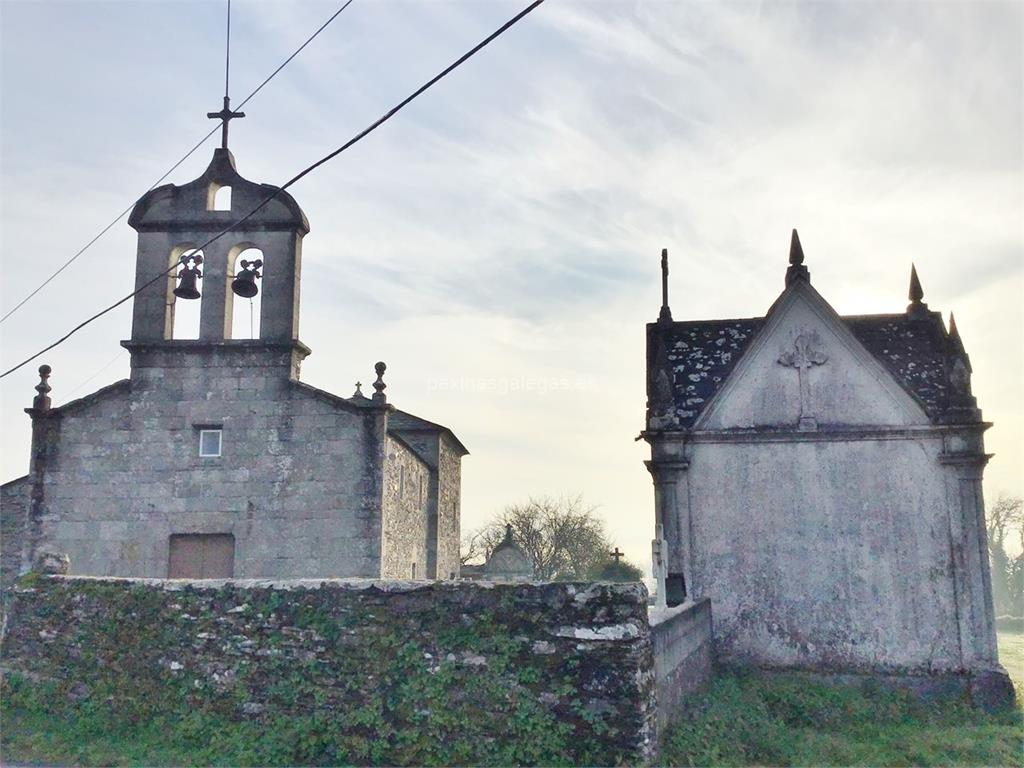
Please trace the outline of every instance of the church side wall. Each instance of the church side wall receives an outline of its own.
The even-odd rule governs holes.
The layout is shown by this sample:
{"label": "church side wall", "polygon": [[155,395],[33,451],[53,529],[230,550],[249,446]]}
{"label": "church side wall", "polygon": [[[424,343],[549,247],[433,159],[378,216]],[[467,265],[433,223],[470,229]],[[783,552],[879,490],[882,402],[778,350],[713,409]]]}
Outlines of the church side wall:
{"label": "church side wall", "polygon": [[402,579],[427,578],[427,550],[428,522],[427,518],[430,482],[430,471],[428,466],[400,441],[388,435],[386,442],[386,458],[384,476],[384,494],[382,524],[383,545],[381,559],[381,578]]}
{"label": "church side wall", "polygon": [[[145,367],[135,366],[131,387],[48,416],[53,429],[44,478],[45,507],[40,523],[46,547],[69,554],[73,574],[167,577],[171,534],[232,534],[234,538],[234,573],[235,577],[374,576],[378,574],[380,497],[368,480],[374,454],[374,429],[366,427],[372,416],[351,412],[302,390],[287,379],[288,354],[278,360],[256,346],[249,352],[238,350],[204,354],[200,361],[181,348],[152,353]],[[216,459],[198,456],[199,429],[214,426],[223,429],[222,455]]]}
{"label": "church side wall", "polygon": [[951,562],[950,515],[939,456],[941,437],[886,440],[811,440],[787,442],[700,442],[693,446],[690,468],[682,482],[689,483],[695,597],[710,597],[714,606],[717,655],[725,663],[842,670],[921,672],[957,669],[960,665],[957,606]]}
{"label": "church side wall", "polygon": [[460,488],[461,484],[461,456],[453,442],[447,435],[442,435],[439,442],[437,545],[437,578],[449,578],[451,574],[458,574],[460,570],[461,510]]}

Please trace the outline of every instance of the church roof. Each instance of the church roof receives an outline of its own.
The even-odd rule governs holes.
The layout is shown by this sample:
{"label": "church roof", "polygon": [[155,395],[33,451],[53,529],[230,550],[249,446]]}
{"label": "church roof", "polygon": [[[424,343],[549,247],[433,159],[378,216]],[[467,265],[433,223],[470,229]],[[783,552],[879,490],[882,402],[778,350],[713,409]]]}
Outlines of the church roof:
{"label": "church roof", "polygon": [[468,450],[450,428],[437,424],[400,410],[396,410],[388,416],[388,431],[392,433],[411,432],[424,432],[438,434],[443,433],[449,436],[463,456],[469,454]]}
{"label": "church roof", "polygon": [[[680,428],[690,428],[710,400],[726,380],[750,343],[765,324],[765,318],[654,323],[648,324],[649,359],[654,366],[662,350],[672,371],[672,390],[676,416]],[[928,312],[923,316],[892,314],[846,316],[841,318],[852,333],[884,366],[908,392],[920,402],[932,420],[941,422],[952,405],[949,379],[950,359],[954,344],[938,312]]]}

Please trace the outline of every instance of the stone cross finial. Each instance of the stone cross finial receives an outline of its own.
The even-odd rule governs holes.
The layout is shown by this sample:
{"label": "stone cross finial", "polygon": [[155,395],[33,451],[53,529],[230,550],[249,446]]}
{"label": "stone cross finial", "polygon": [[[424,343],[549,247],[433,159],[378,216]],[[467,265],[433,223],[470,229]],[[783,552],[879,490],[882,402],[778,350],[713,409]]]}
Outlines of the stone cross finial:
{"label": "stone cross finial", "polygon": [[663,248],[661,256],[662,297],[662,304],[658,319],[658,322],[672,322],[672,317],[668,300],[668,276],[669,272],[668,265],[668,250]]}
{"label": "stone cross finial", "polygon": [[375,391],[372,397],[372,401],[379,403],[386,403],[386,395],[383,393],[387,386],[383,380],[383,375],[386,370],[386,364],[383,362],[377,362],[375,365],[375,370],[377,377],[373,384],[373,387]]}
{"label": "stone cross finial", "polygon": [[925,316],[928,310],[928,305],[923,302],[923,290],[916,270],[916,266],[912,264],[908,297],[911,303],[907,306],[907,314],[911,316]]}
{"label": "stone cross finial", "polygon": [[355,384],[355,391],[352,396],[354,398],[363,398],[365,397],[361,391],[361,382],[357,381]]}
{"label": "stone cross finial", "polygon": [[51,406],[51,398],[47,395],[52,389],[48,383],[48,379],[52,371],[51,366],[43,364],[38,370],[40,381],[34,388],[38,394],[34,397],[32,408],[38,412],[45,412],[50,410]]}
{"label": "stone cross finial", "polygon": [[799,279],[810,283],[809,271],[804,264],[804,255],[797,231],[794,227],[792,231],[790,252],[789,257],[789,266],[786,273],[785,283],[787,287]]}
{"label": "stone cross finial", "polygon": [[814,366],[821,366],[829,359],[821,350],[821,343],[816,332],[803,332],[794,340],[794,347],[792,351],[782,353],[778,360],[778,364],[796,369],[798,374],[800,393],[800,415],[798,429],[802,431],[812,431],[817,429],[817,423],[813,413],[809,376],[809,369]]}
{"label": "stone cross finial", "polygon": [[621,552],[617,546],[616,546],[614,550],[608,554],[618,565],[620,559],[624,557],[625,553]]}
{"label": "stone cross finial", "polygon": [[221,149],[228,149],[228,122],[232,119],[245,117],[245,113],[232,111],[230,108],[230,99],[226,94],[223,98],[223,106],[221,111],[217,112],[210,112],[206,115],[211,119],[220,119],[222,122],[222,142]]}

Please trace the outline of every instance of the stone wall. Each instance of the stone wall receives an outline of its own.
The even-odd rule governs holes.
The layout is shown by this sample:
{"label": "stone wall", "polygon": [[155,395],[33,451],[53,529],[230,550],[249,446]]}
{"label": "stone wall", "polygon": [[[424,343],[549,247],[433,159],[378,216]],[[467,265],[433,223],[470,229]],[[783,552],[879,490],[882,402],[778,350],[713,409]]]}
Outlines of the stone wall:
{"label": "stone wall", "polygon": [[437,578],[448,578],[453,574],[458,575],[461,566],[460,551],[461,533],[460,529],[461,511],[460,489],[461,485],[461,454],[449,436],[442,434],[439,440],[438,482],[437,499]]}
{"label": "stone wall", "polygon": [[[232,534],[235,540],[235,577],[378,576],[380,565],[380,521],[384,420],[381,409],[355,407],[346,401],[289,379],[296,353],[292,347],[249,342],[168,342],[150,347],[132,346],[133,377],[42,416],[45,438],[44,504],[36,533],[48,548],[70,554],[73,573],[146,577],[167,576],[169,537],[173,534]],[[214,458],[198,456],[199,428],[213,426],[223,428],[222,456]]]}
{"label": "stone wall", "polygon": [[430,486],[430,469],[402,440],[389,435],[386,439],[386,460],[384,474],[381,577],[388,579],[414,579],[427,577],[428,505]]}
{"label": "stone wall", "polygon": [[707,598],[670,608],[651,608],[650,619],[658,711],[659,730],[663,730],[671,718],[683,704],[686,697],[702,688],[711,678],[713,671],[713,644],[711,602]]}
{"label": "stone wall", "polygon": [[6,606],[6,592],[17,576],[22,565],[22,555],[26,531],[27,514],[29,498],[31,488],[28,475],[0,485],[0,598]]}
{"label": "stone wall", "polygon": [[956,597],[952,575],[949,511],[939,458],[941,440],[808,440],[783,443],[704,442],[694,446],[688,477],[693,543],[693,591],[713,599],[716,619],[716,650],[723,663],[825,670],[925,674],[962,668]]}
{"label": "stone wall", "polygon": [[[310,723],[332,764],[640,764],[651,757],[656,742],[655,685],[645,590],[642,585],[590,584],[496,585],[463,582],[299,581],[286,582],[133,580],[32,576],[18,586],[4,643],[4,666],[11,671],[56,684],[59,694],[115,708],[129,701],[135,717],[176,716],[187,712],[266,722]],[[659,637],[691,621],[689,617],[666,624]]]}

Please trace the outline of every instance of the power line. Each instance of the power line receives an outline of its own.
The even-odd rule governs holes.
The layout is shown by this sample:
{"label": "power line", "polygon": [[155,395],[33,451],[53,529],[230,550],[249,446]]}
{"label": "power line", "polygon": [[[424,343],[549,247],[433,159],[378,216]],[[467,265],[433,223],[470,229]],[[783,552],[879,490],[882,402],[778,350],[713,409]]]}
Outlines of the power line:
{"label": "power line", "polygon": [[229,97],[229,82],[230,60],[231,19],[231,0],[227,0],[226,38],[225,53],[225,98]]}
{"label": "power line", "polygon": [[[361,140],[385,123],[420,95],[460,66],[543,3],[543,0],[534,1],[428,81],[374,122],[333,151],[298,173],[282,186],[276,189],[239,220],[218,232],[191,252],[200,251],[251,218],[277,196],[307,175]],[[2,379],[65,341],[82,328],[126,302],[159,280],[163,279],[180,265],[175,264],[148,281],[139,288],[76,326],[61,338],[0,375]]]}
{"label": "power line", "polygon": [[[50,283],[133,209],[138,202],[150,191],[158,186],[190,157],[219,130],[221,126],[215,126],[167,171],[148,188],[145,193],[134,201],[105,226],[102,230],[9,311],[0,318],[0,324],[6,320]],[[347,0],[337,10],[281,64],[252,91],[235,109],[239,110],[254,97],[282,70],[354,1]],[[225,80],[227,85],[227,63],[226,65]]]}

